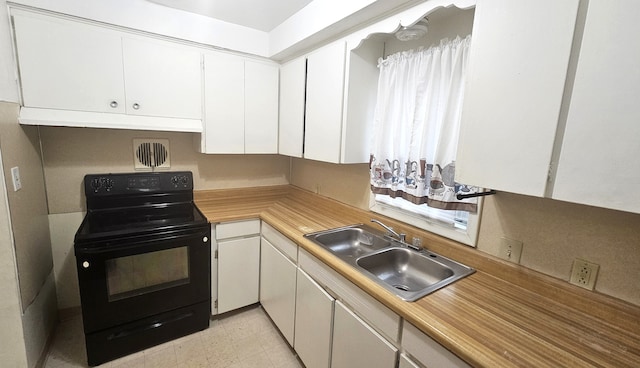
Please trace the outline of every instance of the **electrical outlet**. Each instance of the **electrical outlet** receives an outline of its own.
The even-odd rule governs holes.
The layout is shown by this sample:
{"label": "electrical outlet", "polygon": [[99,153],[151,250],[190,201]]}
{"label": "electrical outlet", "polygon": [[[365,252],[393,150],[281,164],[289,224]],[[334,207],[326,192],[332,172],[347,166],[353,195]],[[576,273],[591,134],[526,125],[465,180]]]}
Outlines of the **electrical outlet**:
{"label": "electrical outlet", "polygon": [[594,288],[599,268],[598,264],[593,263],[580,259],[574,259],[570,280],[570,283],[584,288],[589,290],[593,290]]}
{"label": "electrical outlet", "polygon": [[520,261],[523,245],[522,241],[512,239],[504,237],[501,237],[500,242],[498,253],[498,257],[515,263],[519,263]]}

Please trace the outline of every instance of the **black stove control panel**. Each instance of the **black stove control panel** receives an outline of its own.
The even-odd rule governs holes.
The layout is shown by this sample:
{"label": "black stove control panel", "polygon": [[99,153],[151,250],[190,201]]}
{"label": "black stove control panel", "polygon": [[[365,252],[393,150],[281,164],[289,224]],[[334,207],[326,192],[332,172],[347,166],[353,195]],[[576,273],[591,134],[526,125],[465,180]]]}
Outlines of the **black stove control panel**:
{"label": "black stove control panel", "polygon": [[98,197],[116,195],[141,194],[150,193],[167,193],[193,190],[193,177],[191,172],[155,172],[151,173],[102,174],[94,174],[86,175],[84,180],[85,190],[86,197]]}
{"label": "black stove control panel", "polygon": [[178,174],[175,175],[171,177],[171,182],[174,187],[180,189],[178,188],[186,189],[192,186],[192,179],[190,175]]}

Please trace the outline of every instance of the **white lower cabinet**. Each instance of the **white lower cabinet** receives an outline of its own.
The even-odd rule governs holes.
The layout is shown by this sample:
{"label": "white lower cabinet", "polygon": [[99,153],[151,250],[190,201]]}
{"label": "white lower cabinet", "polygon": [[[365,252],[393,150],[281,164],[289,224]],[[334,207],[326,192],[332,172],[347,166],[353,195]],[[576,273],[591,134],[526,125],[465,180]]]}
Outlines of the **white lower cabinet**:
{"label": "white lower cabinet", "polygon": [[400,354],[398,368],[420,368],[420,366],[418,365],[407,356],[404,354]]}
{"label": "white lower cabinet", "polygon": [[405,321],[402,332],[402,345],[403,349],[423,365],[427,367],[450,368],[469,368],[470,366],[462,360],[411,324]]}
{"label": "white lower cabinet", "polygon": [[335,299],[304,272],[298,268],[296,299],[295,328],[295,341],[294,348],[306,368],[326,368],[330,367],[332,329],[333,325],[334,303]]}
{"label": "white lower cabinet", "polygon": [[294,332],[294,321],[296,301],[296,275],[297,265],[283,254],[268,240],[263,236],[261,240],[260,297],[260,302],[265,310],[291,346],[293,346]]}
{"label": "white lower cabinet", "polygon": [[223,313],[259,302],[260,239],[259,235],[260,227],[260,220],[250,220],[216,225],[215,229],[217,245],[217,313]]}
{"label": "white lower cabinet", "polygon": [[334,324],[334,334],[333,339],[331,368],[349,368],[356,367],[379,368],[388,368],[395,367],[397,353],[397,349],[387,341],[379,334],[340,302],[336,301],[335,305]]}
{"label": "white lower cabinet", "polygon": [[[272,227],[263,222],[261,232],[262,236],[260,282],[260,301],[266,311],[307,368],[346,368],[363,367],[370,368],[469,367],[466,363],[411,324],[405,321],[401,329],[401,318],[394,312]],[[402,351],[399,355],[400,340]]]}

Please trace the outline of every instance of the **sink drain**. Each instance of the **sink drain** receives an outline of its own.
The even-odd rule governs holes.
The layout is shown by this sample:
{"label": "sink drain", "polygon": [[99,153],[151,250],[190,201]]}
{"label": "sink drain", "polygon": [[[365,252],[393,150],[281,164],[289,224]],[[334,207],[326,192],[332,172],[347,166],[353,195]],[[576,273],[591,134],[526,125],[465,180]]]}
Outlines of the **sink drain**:
{"label": "sink drain", "polygon": [[407,291],[407,292],[411,290],[410,289],[408,286],[401,284],[394,284],[393,287],[400,290]]}

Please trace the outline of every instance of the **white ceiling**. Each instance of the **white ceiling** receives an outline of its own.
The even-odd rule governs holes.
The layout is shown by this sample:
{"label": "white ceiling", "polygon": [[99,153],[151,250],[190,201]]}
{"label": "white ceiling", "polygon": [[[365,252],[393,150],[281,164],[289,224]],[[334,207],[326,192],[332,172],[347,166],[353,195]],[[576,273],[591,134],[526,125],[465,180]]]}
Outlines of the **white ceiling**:
{"label": "white ceiling", "polygon": [[311,0],[146,0],[154,3],[202,15],[227,22],[263,31],[268,32],[313,1]]}

